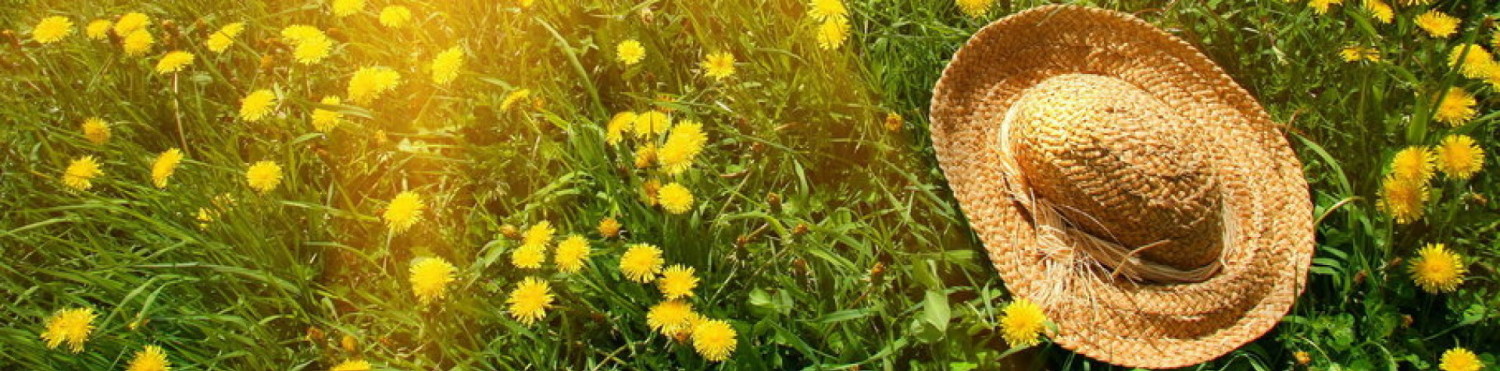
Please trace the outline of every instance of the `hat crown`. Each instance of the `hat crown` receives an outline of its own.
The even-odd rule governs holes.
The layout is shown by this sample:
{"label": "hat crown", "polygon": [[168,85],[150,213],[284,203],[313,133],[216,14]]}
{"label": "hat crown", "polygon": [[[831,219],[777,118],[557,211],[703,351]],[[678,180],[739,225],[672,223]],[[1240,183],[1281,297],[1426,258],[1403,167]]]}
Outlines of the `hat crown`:
{"label": "hat crown", "polygon": [[1077,73],[1052,76],[1023,91],[1006,115],[1002,137],[1008,144],[1022,178],[1035,197],[1043,200],[1065,218],[1069,227],[1114,244],[1144,261],[1186,270],[1208,266],[1220,258],[1223,247],[1223,210],[1211,151],[1200,127],[1147,92],[1123,80],[1108,76]]}

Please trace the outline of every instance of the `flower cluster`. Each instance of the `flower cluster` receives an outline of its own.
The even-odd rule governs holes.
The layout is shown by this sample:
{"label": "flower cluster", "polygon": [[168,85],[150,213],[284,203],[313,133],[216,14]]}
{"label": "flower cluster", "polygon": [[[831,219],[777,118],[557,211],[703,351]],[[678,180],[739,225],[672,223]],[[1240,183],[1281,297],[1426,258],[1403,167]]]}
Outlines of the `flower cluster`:
{"label": "flower cluster", "polygon": [[643,200],[650,205],[660,206],[670,214],[683,214],[691,211],[696,201],[691,190],[676,180],[662,186],[657,176],[670,179],[679,177],[692,168],[708,143],[708,138],[701,123],[690,120],[674,122],[669,113],[655,110],[638,113],[626,111],[618,113],[606,123],[606,143],[613,146],[621,144],[628,136],[637,143],[633,156],[634,168],[647,170],[647,177],[642,186]]}
{"label": "flower cluster", "polygon": [[[234,156],[219,156],[179,122],[150,122],[133,116],[100,114],[69,128],[67,138],[83,151],[51,165],[49,179],[80,198],[120,190],[165,195],[203,185],[202,180],[221,174],[232,189],[211,191],[212,199],[176,213],[187,226],[195,225],[207,235],[232,232],[236,220],[281,206],[324,206],[300,197],[321,185],[322,177],[347,175],[333,171],[321,174],[315,160],[294,155],[305,144],[309,154],[367,144],[334,142],[337,135],[370,128],[371,143],[387,145],[386,128],[374,126],[383,104],[406,104],[404,89],[432,95],[463,93],[465,69],[475,39],[451,39],[425,44],[410,53],[411,60],[342,64],[344,58],[363,58],[362,49],[372,47],[349,24],[363,17],[394,33],[413,33],[440,18],[422,14],[427,4],[388,5],[375,12],[366,9],[368,0],[328,0],[305,6],[289,17],[241,17],[219,14],[187,22],[134,12],[90,21],[75,38],[75,17],[42,17],[29,32],[37,47],[58,48],[57,44],[84,44],[127,57],[107,68],[134,68],[152,89],[171,95],[163,98],[183,120],[225,125],[231,130]],[[451,195],[432,183],[405,184],[367,193],[349,189],[351,199],[372,199],[367,205],[331,213],[325,219],[380,230],[386,245],[355,253],[370,260],[381,260],[380,272],[399,266],[389,280],[408,307],[432,316],[454,310],[448,304],[474,287],[490,284],[480,271],[488,262],[421,245],[403,251],[390,247],[426,238],[449,213]],[[646,202],[671,215],[688,214],[703,204],[689,187],[697,179],[712,130],[666,99],[640,112],[624,112],[609,124],[611,147],[633,149],[640,189],[651,195]],[[631,281],[652,285],[663,300],[646,318],[652,330],[689,344],[708,361],[726,361],[736,349],[738,332],[728,320],[710,319],[692,309],[700,288],[699,267],[683,264],[666,265],[665,253],[659,246],[632,242],[618,219],[609,216],[597,224],[598,235],[622,250],[618,273]],[[526,326],[544,323],[576,280],[591,279],[596,241],[541,220],[516,233],[519,243],[508,251],[509,267],[523,276],[507,283],[503,315]],[[96,328],[94,308],[58,310],[38,334],[47,347],[82,352]],[[703,48],[687,69],[702,85],[729,89],[739,71],[733,48]],[[116,361],[133,371],[166,370],[191,356],[169,359],[180,343],[136,344]],[[614,59],[637,70],[656,66],[657,45],[644,38],[616,43]],[[499,112],[542,111],[545,91],[504,85],[509,89],[497,106]],[[376,366],[357,353],[357,342],[347,334],[341,345],[347,354],[331,370],[369,370]],[[118,156],[148,143],[119,143],[144,136],[138,128],[158,129],[172,144],[148,149],[148,155]],[[826,19],[843,26],[837,44],[847,37],[847,10]],[[254,64],[254,77],[225,68],[239,62]],[[200,107],[215,107],[216,112],[185,116]],[[124,164],[141,167],[140,173],[116,170]],[[531,7],[531,0],[516,0],[521,10]],[[252,196],[241,209],[236,196]],[[404,137],[400,149],[416,147]],[[132,332],[144,320],[130,323]]]}
{"label": "flower cluster", "polygon": [[648,244],[634,244],[621,256],[619,269],[630,280],[641,283],[655,282],[664,299],[649,309],[646,314],[646,324],[654,331],[679,342],[690,343],[697,352],[706,359],[715,362],[727,360],[737,347],[737,331],[726,321],[707,318],[695,311],[690,301],[695,295],[693,291],[700,284],[694,268],[682,265],[663,267],[666,263],[661,248]]}

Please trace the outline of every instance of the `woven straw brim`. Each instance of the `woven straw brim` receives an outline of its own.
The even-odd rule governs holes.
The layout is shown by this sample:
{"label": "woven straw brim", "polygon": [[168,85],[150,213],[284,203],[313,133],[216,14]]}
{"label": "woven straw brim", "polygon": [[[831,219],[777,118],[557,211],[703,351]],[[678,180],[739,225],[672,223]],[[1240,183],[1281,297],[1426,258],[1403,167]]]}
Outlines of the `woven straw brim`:
{"label": "woven straw brim", "polygon": [[[1037,302],[1059,329],[1049,337],[1060,346],[1099,360],[1128,367],[1165,368],[1186,366],[1212,360],[1265,334],[1279,322],[1302,291],[1314,246],[1312,208],[1300,161],[1258,102],[1205,56],[1190,45],[1133,16],[1108,10],[1063,5],[1034,8],[1002,19],[980,30],[957,52],[936,85],[931,108],[931,133],[939,162],[956,197],[1002,279],[1015,295]],[[1066,268],[1052,262],[1040,245],[1038,228],[1011,191],[1017,179],[1008,179],[999,131],[1007,112],[1024,90],[1046,79],[1065,74],[1089,74],[1113,77],[1142,89],[1201,129],[1215,152],[1215,172],[1224,204],[1225,224],[1235,226],[1222,252],[1222,269],[1206,281],[1183,284],[1138,283],[1095,270]]]}

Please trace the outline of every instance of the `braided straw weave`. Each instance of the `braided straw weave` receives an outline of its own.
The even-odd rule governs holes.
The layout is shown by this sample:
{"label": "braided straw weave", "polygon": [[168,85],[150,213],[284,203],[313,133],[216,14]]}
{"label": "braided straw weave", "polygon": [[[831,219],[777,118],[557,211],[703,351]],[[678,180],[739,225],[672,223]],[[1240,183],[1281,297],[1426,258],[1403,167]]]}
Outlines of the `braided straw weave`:
{"label": "braided straw weave", "polygon": [[1056,4],[1035,8],[1001,19],[977,32],[956,54],[935,87],[931,109],[932,137],[941,167],[972,226],[980,236],[997,271],[1013,293],[1038,303],[1058,326],[1053,341],[1080,354],[1122,366],[1156,368],[1180,367],[1212,360],[1265,334],[1285,315],[1303,288],[1314,245],[1311,203],[1301,164],[1280,132],[1255,99],[1194,47],[1130,15],[1101,9]]}

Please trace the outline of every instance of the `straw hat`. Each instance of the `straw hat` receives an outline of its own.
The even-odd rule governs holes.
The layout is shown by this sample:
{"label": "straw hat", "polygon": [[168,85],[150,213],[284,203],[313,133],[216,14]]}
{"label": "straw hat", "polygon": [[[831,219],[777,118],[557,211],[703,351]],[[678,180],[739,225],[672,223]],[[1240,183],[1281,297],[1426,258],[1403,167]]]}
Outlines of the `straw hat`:
{"label": "straw hat", "polygon": [[1303,288],[1314,245],[1312,207],[1301,165],[1283,135],[1254,98],[1194,47],[1131,15],[1106,10],[1065,5],[1036,7],[1000,20],[980,30],[955,55],[935,87],[931,109],[932,137],[938,158],[953,191],[1002,279],[1015,295],[1036,302],[1058,326],[1050,338],[1059,345],[1095,359],[1124,366],[1156,368],[1179,367],[1212,360],[1265,334],[1285,315]]}

